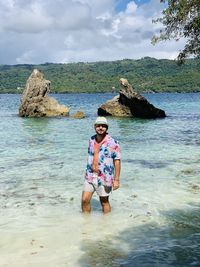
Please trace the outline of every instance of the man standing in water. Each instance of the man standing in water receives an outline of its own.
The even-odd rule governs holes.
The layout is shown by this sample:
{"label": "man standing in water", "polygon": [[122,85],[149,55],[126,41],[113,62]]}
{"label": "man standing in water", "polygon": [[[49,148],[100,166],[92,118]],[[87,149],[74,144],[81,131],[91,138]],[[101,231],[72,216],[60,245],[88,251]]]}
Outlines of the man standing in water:
{"label": "man standing in water", "polygon": [[82,211],[85,213],[89,213],[91,210],[91,199],[94,192],[96,191],[100,199],[100,202],[102,206],[102,212],[107,213],[111,211],[109,200],[109,196],[113,190],[119,189],[120,163],[120,157],[121,159],[120,148],[118,142],[113,139],[107,132],[108,128],[108,123],[106,117],[97,117],[95,122],[94,127],[96,134],[90,138],[89,142],[88,153],[88,159],[86,172],[85,177],[85,181],[82,194]]}

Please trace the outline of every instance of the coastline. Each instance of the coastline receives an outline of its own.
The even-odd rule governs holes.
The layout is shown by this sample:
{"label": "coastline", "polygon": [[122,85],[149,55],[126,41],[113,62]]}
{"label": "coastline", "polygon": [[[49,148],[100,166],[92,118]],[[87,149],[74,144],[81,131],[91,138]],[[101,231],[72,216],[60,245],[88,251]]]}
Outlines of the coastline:
{"label": "coastline", "polygon": [[45,76],[45,78],[51,81],[51,93],[82,93],[115,92],[119,90],[119,78],[126,78],[129,82],[138,93],[157,92],[200,92],[200,82],[199,59],[188,59],[184,65],[178,66],[176,61],[172,60],[150,58],[149,56],[138,60],[130,59],[119,60],[107,62],[79,63],[72,63],[58,64],[50,63],[34,65],[33,64],[11,65],[0,65],[0,74],[1,78],[0,89],[0,93],[17,93],[18,89],[20,93],[25,86],[27,80],[33,69],[37,69],[43,72]]}
{"label": "coastline", "polygon": [[[64,92],[59,92],[55,91],[57,92],[50,92],[49,95],[53,94],[57,95],[58,94],[116,94],[116,95],[120,92],[106,91],[105,92],[99,91],[88,91],[72,92],[68,91]],[[172,91],[174,92],[168,91],[161,91],[163,92],[157,91],[147,91],[139,92],[137,93],[144,94],[181,94],[181,93],[185,94],[196,93],[200,93],[200,87],[199,90],[189,91]],[[12,91],[6,92],[1,92],[0,90],[0,95],[6,94],[15,95],[13,94],[20,95],[21,95],[23,91],[21,92]]]}

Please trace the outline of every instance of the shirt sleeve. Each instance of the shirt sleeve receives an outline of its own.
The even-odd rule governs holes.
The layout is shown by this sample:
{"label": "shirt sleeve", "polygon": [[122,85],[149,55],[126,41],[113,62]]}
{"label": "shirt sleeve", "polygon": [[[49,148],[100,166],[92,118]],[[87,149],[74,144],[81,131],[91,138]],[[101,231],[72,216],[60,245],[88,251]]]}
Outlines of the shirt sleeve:
{"label": "shirt sleeve", "polygon": [[114,160],[121,159],[121,150],[118,142],[116,141],[115,141],[113,146],[112,157]]}

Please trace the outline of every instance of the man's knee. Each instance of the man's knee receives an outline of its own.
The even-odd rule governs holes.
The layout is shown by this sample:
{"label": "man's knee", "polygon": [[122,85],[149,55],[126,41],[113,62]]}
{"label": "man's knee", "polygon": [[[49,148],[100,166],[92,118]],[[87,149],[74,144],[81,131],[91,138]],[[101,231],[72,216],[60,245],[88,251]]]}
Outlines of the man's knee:
{"label": "man's knee", "polygon": [[86,194],[88,193],[83,192],[82,197],[82,204],[85,205],[90,204],[91,198],[91,194]]}
{"label": "man's knee", "polygon": [[108,197],[100,197],[100,201],[102,206],[102,209],[104,213],[108,213],[112,210],[111,209]]}
{"label": "man's knee", "polygon": [[91,201],[91,193],[85,192],[83,192],[82,197],[82,204],[81,202],[82,207],[82,211],[85,213],[89,213],[91,210],[90,199]]}
{"label": "man's knee", "polygon": [[86,205],[90,204],[90,199],[88,198],[82,198],[82,205]]}

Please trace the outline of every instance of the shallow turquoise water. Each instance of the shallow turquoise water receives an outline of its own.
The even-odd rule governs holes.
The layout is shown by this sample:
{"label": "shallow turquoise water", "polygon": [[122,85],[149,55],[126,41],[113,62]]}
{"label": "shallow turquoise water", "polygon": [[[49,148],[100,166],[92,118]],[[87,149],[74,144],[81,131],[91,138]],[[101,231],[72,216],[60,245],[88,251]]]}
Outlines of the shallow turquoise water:
{"label": "shallow turquoise water", "polygon": [[94,133],[92,125],[96,117],[96,112],[99,105],[112,97],[112,94],[78,94],[54,95],[61,103],[71,107],[71,114],[78,110],[85,111],[86,118],[82,120],[77,120],[70,118],[54,118],[26,119],[18,117],[19,95],[0,95],[0,117],[1,121],[0,146],[0,266],[50,266],[54,267],[71,266],[199,266],[200,262],[200,157],[200,93],[194,94],[148,94],[144,96],[153,104],[165,110],[168,118],[156,120],[145,120],[125,118],[109,118],[109,133],[119,140],[122,150],[122,162],[121,185],[120,189],[114,192],[111,197],[112,213],[103,217],[96,195],[92,201],[93,211],[90,216],[82,216],[80,208],[80,200],[84,173],[86,165],[88,139]]}

